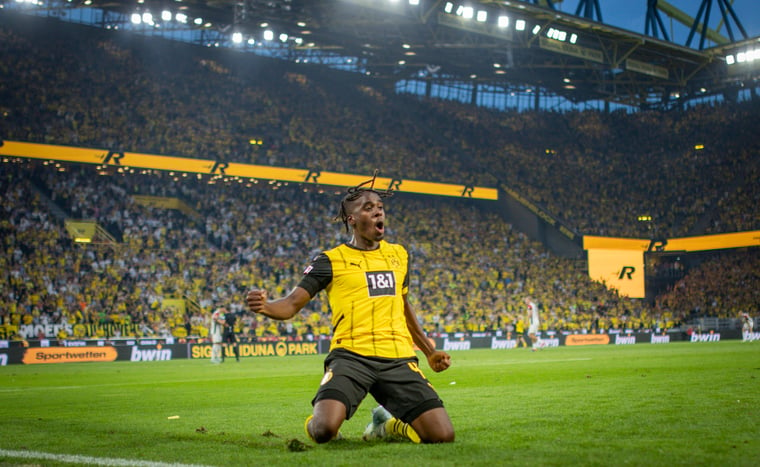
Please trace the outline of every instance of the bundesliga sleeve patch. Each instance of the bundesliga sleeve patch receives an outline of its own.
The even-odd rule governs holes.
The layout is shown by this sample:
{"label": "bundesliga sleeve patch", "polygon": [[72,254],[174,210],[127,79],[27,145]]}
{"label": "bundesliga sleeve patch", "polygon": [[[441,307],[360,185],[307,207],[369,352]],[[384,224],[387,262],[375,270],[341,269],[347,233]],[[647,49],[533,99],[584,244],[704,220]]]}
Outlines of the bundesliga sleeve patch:
{"label": "bundesliga sleeve patch", "polygon": [[393,271],[374,271],[372,272],[366,272],[367,285],[370,297],[383,296],[394,296],[396,289],[395,285],[396,285],[395,277]]}

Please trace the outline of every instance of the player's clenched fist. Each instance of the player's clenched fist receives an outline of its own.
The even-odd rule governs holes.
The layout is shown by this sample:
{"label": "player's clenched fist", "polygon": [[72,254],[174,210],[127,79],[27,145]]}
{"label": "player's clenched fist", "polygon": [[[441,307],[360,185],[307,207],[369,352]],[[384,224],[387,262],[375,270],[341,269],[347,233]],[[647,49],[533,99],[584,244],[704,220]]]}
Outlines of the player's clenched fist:
{"label": "player's clenched fist", "polygon": [[431,368],[436,372],[440,372],[445,370],[449,368],[451,364],[450,356],[446,353],[441,351],[436,351],[429,356],[428,357],[428,362]]}
{"label": "player's clenched fist", "polygon": [[246,299],[248,307],[251,312],[258,313],[262,311],[267,300],[267,292],[264,290],[252,290],[248,292]]}

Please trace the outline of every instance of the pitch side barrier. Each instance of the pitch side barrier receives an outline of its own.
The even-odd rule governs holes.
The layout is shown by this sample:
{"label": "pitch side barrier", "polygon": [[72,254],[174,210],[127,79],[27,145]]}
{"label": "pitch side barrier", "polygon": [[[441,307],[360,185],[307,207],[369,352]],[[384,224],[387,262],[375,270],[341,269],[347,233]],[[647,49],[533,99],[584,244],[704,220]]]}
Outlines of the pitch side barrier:
{"label": "pitch side barrier", "polygon": [[[626,331],[595,334],[545,332],[539,335],[545,347],[604,345],[662,344],[680,341],[699,342],[717,342],[722,340],[741,339],[742,335],[740,330],[728,330],[728,331],[696,333],[689,334],[681,331],[660,333],[650,332],[624,332]],[[433,338],[437,349],[448,351],[479,349],[506,350],[519,348],[523,345],[517,335],[489,335],[476,333],[468,334],[458,334],[444,335]],[[528,342],[527,336],[523,336],[523,341]],[[754,333],[759,337],[760,333]]]}
{"label": "pitch side barrier", "polygon": [[[0,341],[0,366],[11,364],[37,364],[126,361],[134,362],[144,362],[165,361],[179,359],[188,359],[209,360],[211,355],[211,343],[201,342],[178,342],[174,339],[112,339],[72,340],[60,341],[56,340]],[[312,341],[292,341],[275,339],[257,342],[240,342],[238,348],[241,357],[284,357],[298,355],[310,355],[327,354],[330,340],[325,338]],[[226,348],[226,356],[235,359],[232,348]]]}
{"label": "pitch side barrier", "polygon": [[[182,359],[209,360],[211,355],[211,343],[178,342],[170,339],[113,339],[59,341],[53,340],[17,341],[0,341],[0,366],[15,364],[41,364],[126,361],[133,362],[152,362]],[[617,332],[592,334],[545,332],[540,336],[546,347],[604,345],[665,344],[684,340],[692,343],[715,342],[742,338],[741,330],[723,330],[688,334],[682,331],[661,333],[647,332]],[[264,357],[280,358],[292,356],[325,354],[329,351],[330,341],[327,337],[310,341],[298,341],[276,340],[257,342],[245,342],[238,344],[241,358]],[[454,333],[437,335],[429,339],[434,340],[436,348],[446,351],[460,351],[476,349],[508,350],[517,348],[521,345],[516,335],[507,333]],[[226,348],[226,357],[232,359],[234,354],[231,348]],[[753,332],[753,338],[760,341],[760,332]]]}

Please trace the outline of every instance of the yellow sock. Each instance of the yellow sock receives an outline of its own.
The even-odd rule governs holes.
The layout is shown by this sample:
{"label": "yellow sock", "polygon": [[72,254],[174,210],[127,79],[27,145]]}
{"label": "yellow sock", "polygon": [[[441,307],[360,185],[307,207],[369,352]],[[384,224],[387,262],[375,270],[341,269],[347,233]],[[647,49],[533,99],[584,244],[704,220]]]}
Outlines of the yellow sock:
{"label": "yellow sock", "polygon": [[313,413],[312,415],[309,415],[305,421],[304,426],[304,428],[308,438],[313,441],[316,442],[311,435],[308,428],[309,423],[313,417]]}
{"label": "yellow sock", "polygon": [[386,421],[385,427],[386,433],[389,434],[394,435],[408,439],[415,443],[421,443],[421,439],[414,429],[408,424],[401,421],[394,417]]}
{"label": "yellow sock", "polygon": [[[304,428],[307,435],[307,436],[311,441],[316,442],[312,436],[309,430],[309,423],[313,418],[313,414],[312,414],[307,417],[307,418],[304,423]],[[333,439],[338,440],[343,439],[342,435],[339,431]]]}

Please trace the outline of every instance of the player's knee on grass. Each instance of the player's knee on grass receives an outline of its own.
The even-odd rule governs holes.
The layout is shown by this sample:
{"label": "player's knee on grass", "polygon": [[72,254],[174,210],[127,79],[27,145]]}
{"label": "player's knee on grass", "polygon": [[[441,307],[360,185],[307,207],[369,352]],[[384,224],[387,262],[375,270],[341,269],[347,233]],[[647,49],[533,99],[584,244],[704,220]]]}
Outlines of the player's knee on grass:
{"label": "player's knee on grass", "polygon": [[437,408],[426,412],[416,419],[412,424],[413,427],[423,443],[429,444],[434,443],[449,443],[455,441],[455,434],[453,426],[446,412],[443,408]]}
{"label": "player's knee on grass", "polygon": [[339,431],[339,427],[335,427],[317,419],[312,419],[309,423],[308,431],[315,442],[320,444],[328,442],[334,438],[335,438]]}
{"label": "player's knee on grass", "polygon": [[454,442],[455,438],[455,434],[452,427],[447,427],[449,428],[439,429],[425,434],[425,436],[420,435],[422,442],[426,444],[443,443],[447,443]]}

